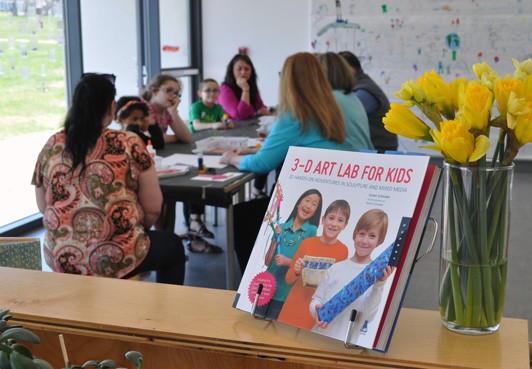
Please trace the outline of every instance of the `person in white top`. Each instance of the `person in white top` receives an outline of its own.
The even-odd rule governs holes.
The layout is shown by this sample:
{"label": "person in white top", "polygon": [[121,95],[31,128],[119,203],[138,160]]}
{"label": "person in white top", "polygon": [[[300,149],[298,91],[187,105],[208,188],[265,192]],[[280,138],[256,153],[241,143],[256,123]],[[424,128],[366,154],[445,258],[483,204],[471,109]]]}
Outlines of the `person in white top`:
{"label": "person in white top", "polygon": [[371,254],[373,250],[383,242],[387,233],[388,217],[386,213],[379,209],[371,209],[362,215],[354,229],[353,237],[355,252],[351,258],[334,264],[329,268],[320,282],[313,296],[309,306],[310,313],[316,318],[316,324],[311,330],[331,337],[344,340],[347,333],[351,312],[353,308],[357,310],[354,330],[348,341],[355,344],[365,322],[371,322],[377,313],[386,279],[392,274],[395,268],[387,266],[383,277],[352,303],[340,314],[328,324],[319,320],[317,310],[333,297],[368,265],[372,262]]}

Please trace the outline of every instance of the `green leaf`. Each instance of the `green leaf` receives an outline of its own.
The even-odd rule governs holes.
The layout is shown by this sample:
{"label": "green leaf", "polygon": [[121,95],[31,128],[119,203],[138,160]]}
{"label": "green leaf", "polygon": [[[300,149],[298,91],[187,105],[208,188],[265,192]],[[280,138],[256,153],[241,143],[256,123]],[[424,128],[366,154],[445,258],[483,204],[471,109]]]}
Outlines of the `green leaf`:
{"label": "green leaf", "polygon": [[8,309],[4,309],[6,310],[0,310],[0,319],[2,319],[10,310]]}
{"label": "green leaf", "polygon": [[14,328],[11,328],[5,331],[0,337],[0,342],[4,342],[10,339],[32,343],[40,343],[39,337],[32,332],[23,328],[18,327]]}
{"label": "green leaf", "polygon": [[5,369],[11,369],[11,365],[9,360],[9,356],[6,352],[2,351],[0,351],[0,368]]}
{"label": "green leaf", "polygon": [[115,361],[113,360],[107,359],[100,362],[100,368],[104,369],[105,368],[116,368],[117,365]]}
{"label": "green leaf", "polygon": [[13,349],[22,355],[23,355],[31,359],[33,359],[33,356],[31,350],[25,346],[17,343],[15,344],[14,344],[10,347]]}
{"label": "green leaf", "polygon": [[39,369],[53,369],[53,367],[47,362],[41,359],[36,358],[33,360],[35,364],[36,364]]}
{"label": "green leaf", "polygon": [[34,363],[32,359],[30,359],[23,355],[18,353],[19,352],[14,351],[10,356],[10,362],[12,369],[39,369],[39,368],[36,363]]}
{"label": "green leaf", "polygon": [[99,367],[99,362],[94,360],[90,360],[86,362],[82,365],[82,368],[86,368],[90,366],[93,366],[97,368]]}
{"label": "green leaf", "polygon": [[135,364],[138,368],[142,368],[143,354],[137,351],[130,351],[126,353],[125,356],[129,361]]}

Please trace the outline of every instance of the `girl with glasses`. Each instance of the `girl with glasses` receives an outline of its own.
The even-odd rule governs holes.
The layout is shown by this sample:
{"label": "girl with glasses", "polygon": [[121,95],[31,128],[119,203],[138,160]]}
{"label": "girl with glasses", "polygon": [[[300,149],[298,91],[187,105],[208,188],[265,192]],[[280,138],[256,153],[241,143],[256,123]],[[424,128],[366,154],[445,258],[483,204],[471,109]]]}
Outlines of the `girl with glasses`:
{"label": "girl with glasses", "polygon": [[[192,139],[190,131],[178,112],[178,107],[181,101],[181,85],[177,79],[171,75],[163,74],[155,76],[142,94],[144,101],[148,103],[148,107],[153,118],[160,126],[164,135],[164,139],[165,143],[176,142],[190,143]],[[168,134],[168,127],[173,134]]]}

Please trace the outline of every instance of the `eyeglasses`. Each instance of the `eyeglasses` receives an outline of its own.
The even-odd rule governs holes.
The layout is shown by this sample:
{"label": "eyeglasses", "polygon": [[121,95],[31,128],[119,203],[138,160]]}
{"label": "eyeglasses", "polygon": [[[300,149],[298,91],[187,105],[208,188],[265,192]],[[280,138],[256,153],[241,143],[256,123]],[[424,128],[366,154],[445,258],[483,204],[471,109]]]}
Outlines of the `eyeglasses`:
{"label": "eyeglasses", "polygon": [[203,92],[208,94],[211,93],[218,93],[221,91],[218,89],[207,89],[203,90]]}
{"label": "eyeglasses", "polygon": [[[98,74],[103,77],[112,84],[115,85],[116,77],[114,74]],[[88,76],[95,75],[99,75],[96,73],[83,73],[81,77],[81,79],[83,79]]]}
{"label": "eyeglasses", "polygon": [[165,93],[171,95],[169,94],[175,95],[179,97],[181,97],[181,94],[179,90],[176,90],[170,87],[168,88],[162,88],[161,90]]}

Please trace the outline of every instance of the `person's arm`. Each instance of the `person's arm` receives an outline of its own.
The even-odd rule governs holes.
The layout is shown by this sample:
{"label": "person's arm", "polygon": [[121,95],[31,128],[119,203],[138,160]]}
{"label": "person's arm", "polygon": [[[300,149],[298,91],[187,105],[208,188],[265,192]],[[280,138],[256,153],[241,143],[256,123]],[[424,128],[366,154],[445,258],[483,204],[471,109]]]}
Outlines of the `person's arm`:
{"label": "person's arm", "polygon": [[202,122],[198,119],[194,119],[192,123],[195,131],[199,131],[211,129],[224,129],[228,128],[225,124],[221,122],[207,123]]}
{"label": "person's arm", "polygon": [[143,226],[148,229],[153,225],[160,214],[163,199],[155,167],[152,165],[151,167],[140,174],[138,178],[138,189],[137,193],[139,202],[144,212]]}
{"label": "person's arm", "polygon": [[249,118],[255,115],[255,110],[253,106],[249,102],[249,90],[243,90],[242,97],[239,101],[231,89],[225,85],[220,86],[220,95],[217,102],[222,106],[224,111],[234,120],[241,120]]}
{"label": "person's arm", "polygon": [[171,135],[165,134],[164,137],[165,142],[178,142],[188,143],[192,142],[192,138],[191,133],[189,129],[183,120],[179,115],[178,111],[178,107],[181,100],[179,96],[175,96],[173,105],[167,108],[168,113],[170,114],[171,120],[169,125],[174,134],[175,135]]}
{"label": "person's arm", "polygon": [[46,204],[45,195],[46,191],[44,187],[45,186],[37,186],[36,184],[35,189],[36,200],[38,208],[41,213],[44,213],[46,209]]}
{"label": "person's arm", "polygon": [[379,100],[373,95],[366,90],[362,89],[355,90],[356,95],[362,103],[362,105],[363,105],[367,115],[369,115],[377,111],[377,110],[380,106]]}
{"label": "person's arm", "polygon": [[263,115],[269,115],[271,114],[270,110],[266,107],[261,98],[259,91],[257,89],[257,100],[258,114]]}
{"label": "person's arm", "polygon": [[281,165],[285,158],[290,146],[299,144],[302,136],[300,122],[284,115],[278,117],[274,123],[268,136],[257,153],[252,155],[247,155],[241,158],[239,169],[244,171],[248,171],[256,173],[267,173],[275,169]]}
{"label": "person's arm", "polygon": [[156,123],[153,124],[149,125],[148,130],[150,134],[153,147],[157,150],[162,149],[163,149],[165,144],[163,134],[160,126]]}

